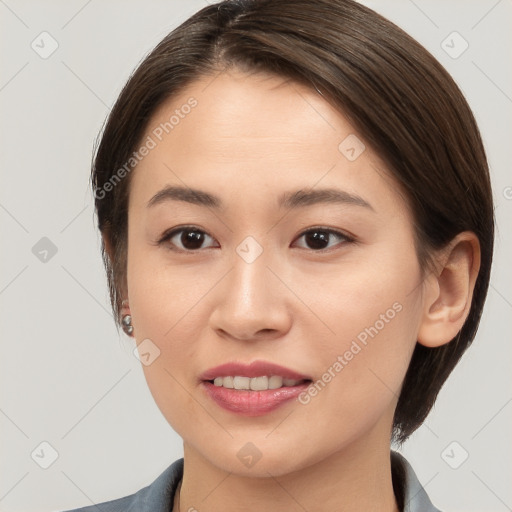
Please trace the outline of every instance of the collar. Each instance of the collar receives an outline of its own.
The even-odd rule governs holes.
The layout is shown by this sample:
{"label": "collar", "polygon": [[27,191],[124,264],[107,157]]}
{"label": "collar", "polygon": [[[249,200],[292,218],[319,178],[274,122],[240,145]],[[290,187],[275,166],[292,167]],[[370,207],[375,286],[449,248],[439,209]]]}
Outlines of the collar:
{"label": "collar", "polygon": [[[128,512],[172,512],[174,496],[183,475],[184,459],[180,458],[161,473],[153,483],[133,494],[116,501],[120,508],[110,508],[107,510],[122,510]],[[412,467],[402,454],[392,450],[390,451],[393,486],[399,507],[402,512],[440,512],[431,502],[426,492],[417,477]]]}
{"label": "collar", "polygon": [[404,512],[441,512],[432,503],[424,488],[419,481],[412,467],[405,457],[398,452],[391,450],[391,463],[393,486],[399,508]]}

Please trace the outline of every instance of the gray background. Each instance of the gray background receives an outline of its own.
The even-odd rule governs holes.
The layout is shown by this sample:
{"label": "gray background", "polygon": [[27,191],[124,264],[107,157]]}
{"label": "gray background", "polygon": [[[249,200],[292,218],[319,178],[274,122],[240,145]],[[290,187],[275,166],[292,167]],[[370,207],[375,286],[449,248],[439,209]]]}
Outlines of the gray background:
{"label": "gray background", "polygon": [[[147,485],[182,453],[181,439],[172,431],[150,396],[139,361],[133,356],[134,341],[117,332],[110,311],[88,183],[93,140],[132,69],[163,36],[205,4],[205,0],[141,1],[56,0],[50,1],[0,0],[2,61],[0,82],[1,176],[0,194],[1,256],[0,293],[1,339],[0,427],[2,434],[0,505],[1,512],[59,510],[120,497]],[[510,0],[449,1],[417,0],[363,1],[389,18],[426,46],[452,74],[467,97],[479,123],[491,166],[498,225],[495,264],[487,304],[477,339],[441,392],[434,411],[402,449],[435,504],[444,511],[512,511],[511,464],[512,389],[510,384],[512,291],[510,265],[512,246],[510,223],[512,209],[511,140],[512,102],[512,4]],[[43,59],[39,53],[51,50],[52,39],[59,43],[55,53]],[[58,251],[53,254],[44,238],[50,239]],[[49,443],[59,455],[52,464],[52,448],[42,442]],[[456,58],[466,40],[469,48]],[[52,36],[39,36],[44,30]]]}

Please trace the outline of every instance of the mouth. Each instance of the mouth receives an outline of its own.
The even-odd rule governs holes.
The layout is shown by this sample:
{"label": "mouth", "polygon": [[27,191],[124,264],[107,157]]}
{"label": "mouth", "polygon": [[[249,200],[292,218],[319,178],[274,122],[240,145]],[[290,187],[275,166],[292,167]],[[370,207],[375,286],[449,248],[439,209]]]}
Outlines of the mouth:
{"label": "mouth", "polygon": [[283,387],[292,387],[311,381],[303,379],[298,380],[286,378],[278,375],[272,375],[270,376],[247,377],[245,376],[220,376],[208,381],[215,386],[229,389],[242,390],[261,391],[279,389]]}
{"label": "mouth", "polygon": [[312,381],[310,377],[284,367],[271,363],[257,361],[250,364],[228,363],[211,369],[201,375],[202,387],[209,398],[221,408],[230,412],[247,416],[260,416],[271,412],[294,399],[310,385]]}

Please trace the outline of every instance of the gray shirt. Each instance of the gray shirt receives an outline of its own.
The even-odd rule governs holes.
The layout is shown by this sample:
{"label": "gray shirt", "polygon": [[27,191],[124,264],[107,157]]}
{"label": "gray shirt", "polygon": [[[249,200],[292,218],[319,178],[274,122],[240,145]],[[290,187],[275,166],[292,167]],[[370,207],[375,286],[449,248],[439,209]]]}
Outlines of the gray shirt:
{"label": "gray shirt", "polygon": [[[183,459],[179,459],[162,472],[152,483],[133,494],[118,499],[63,512],[172,512],[174,496],[179,483],[183,475]],[[391,450],[391,456],[392,478],[395,495],[401,512],[441,512],[433,506],[429,498],[408,461],[399,453]]]}

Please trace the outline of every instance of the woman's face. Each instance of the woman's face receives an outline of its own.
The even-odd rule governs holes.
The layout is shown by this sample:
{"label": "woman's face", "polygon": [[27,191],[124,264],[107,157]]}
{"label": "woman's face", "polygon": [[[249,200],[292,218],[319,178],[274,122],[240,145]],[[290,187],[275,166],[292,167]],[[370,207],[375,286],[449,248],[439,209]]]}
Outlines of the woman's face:
{"label": "woman's face", "polygon": [[[129,203],[127,288],[134,329],[150,391],[164,416],[183,439],[187,451],[226,471],[256,476],[280,475],[312,465],[337,452],[354,453],[364,447],[389,448],[392,417],[421,323],[424,298],[420,269],[415,252],[411,214],[396,185],[380,161],[343,115],[332,108],[317,92],[278,77],[233,71],[199,80],[163,105],[151,120],[142,142],[141,161],[133,172]],[[183,190],[173,195],[170,187]],[[252,386],[255,390],[232,388]]]}

